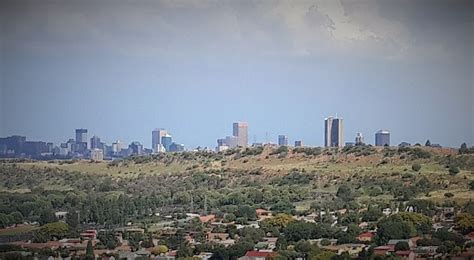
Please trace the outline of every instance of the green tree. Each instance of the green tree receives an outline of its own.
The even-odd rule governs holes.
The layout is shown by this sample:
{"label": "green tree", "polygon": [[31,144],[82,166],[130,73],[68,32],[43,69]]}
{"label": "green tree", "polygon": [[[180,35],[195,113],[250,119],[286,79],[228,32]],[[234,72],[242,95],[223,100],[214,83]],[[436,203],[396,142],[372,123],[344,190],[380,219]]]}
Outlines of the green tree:
{"label": "green tree", "polygon": [[409,246],[408,242],[404,241],[400,241],[395,244],[395,251],[405,251],[410,250],[410,246]]}
{"label": "green tree", "polygon": [[352,191],[347,185],[344,184],[340,186],[339,187],[337,191],[336,196],[346,201],[350,201],[354,199],[354,195]]}
{"label": "green tree", "polygon": [[88,240],[86,248],[86,259],[89,260],[95,259],[95,257],[93,249],[92,241],[90,240]]}

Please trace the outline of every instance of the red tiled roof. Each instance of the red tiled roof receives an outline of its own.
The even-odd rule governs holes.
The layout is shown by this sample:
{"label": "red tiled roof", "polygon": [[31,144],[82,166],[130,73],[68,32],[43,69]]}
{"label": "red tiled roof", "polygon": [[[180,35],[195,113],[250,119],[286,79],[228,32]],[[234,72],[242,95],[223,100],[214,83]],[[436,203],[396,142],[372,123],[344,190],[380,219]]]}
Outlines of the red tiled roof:
{"label": "red tiled roof", "polygon": [[368,237],[373,238],[375,236],[374,233],[370,232],[364,232],[366,233],[362,233],[357,237]]}
{"label": "red tiled roof", "polygon": [[275,256],[278,254],[275,252],[270,252],[254,251],[248,251],[245,256],[250,257],[262,257]]}

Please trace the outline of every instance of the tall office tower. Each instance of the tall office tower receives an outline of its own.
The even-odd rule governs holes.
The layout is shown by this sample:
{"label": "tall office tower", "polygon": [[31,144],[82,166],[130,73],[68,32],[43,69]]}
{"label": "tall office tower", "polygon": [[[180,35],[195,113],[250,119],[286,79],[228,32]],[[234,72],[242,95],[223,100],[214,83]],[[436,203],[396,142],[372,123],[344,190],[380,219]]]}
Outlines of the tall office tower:
{"label": "tall office tower", "polygon": [[364,138],[362,134],[362,132],[361,134],[360,132],[356,134],[355,141],[355,145],[363,145],[364,143]]}
{"label": "tall office tower", "polygon": [[158,146],[159,144],[162,145],[162,137],[166,135],[167,133],[168,132],[164,129],[162,128],[158,128],[152,131],[152,149],[156,152],[161,149]]}
{"label": "tall office tower", "polygon": [[101,149],[101,139],[97,136],[94,135],[90,140],[90,149]]}
{"label": "tall office tower", "polygon": [[328,147],[343,147],[344,145],[343,130],[343,119],[338,117],[332,118],[334,117],[329,117],[325,119],[325,146]]}
{"label": "tall office tower", "polygon": [[301,140],[297,140],[296,142],[295,140],[295,147],[302,147],[303,145],[302,141]]}
{"label": "tall office tower", "polygon": [[246,147],[248,146],[248,123],[246,122],[234,122],[233,125],[233,136],[237,137],[237,146]]}
{"label": "tall office tower", "polygon": [[238,146],[239,146],[239,138],[236,136],[226,136],[225,142],[228,147],[230,148],[234,148]]}
{"label": "tall office tower", "polygon": [[390,132],[387,130],[379,130],[375,135],[375,146],[390,146]]}
{"label": "tall office tower", "polygon": [[118,153],[122,150],[123,146],[123,143],[119,140],[115,141],[117,142],[112,143],[112,153]]}
{"label": "tall office tower", "polygon": [[143,145],[141,144],[137,141],[134,142],[132,142],[129,146],[130,151],[131,149],[131,154],[135,155],[139,155],[143,154]]}
{"label": "tall office tower", "polygon": [[286,135],[279,135],[278,138],[278,145],[281,146],[288,146],[288,136]]}
{"label": "tall office tower", "polygon": [[75,143],[86,143],[88,142],[87,137],[88,130],[86,129],[76,129],[75,131],[76,137],[75,141],[77,142]]}
{"label": "tall office tower", "polygon": [[165,135],[161,137],[161,143],[163,147],[166,150],[164,151],[169,151],[170,149],[170,147],[173,142],[172,140],[172,136],[169,134],[165,134]]}

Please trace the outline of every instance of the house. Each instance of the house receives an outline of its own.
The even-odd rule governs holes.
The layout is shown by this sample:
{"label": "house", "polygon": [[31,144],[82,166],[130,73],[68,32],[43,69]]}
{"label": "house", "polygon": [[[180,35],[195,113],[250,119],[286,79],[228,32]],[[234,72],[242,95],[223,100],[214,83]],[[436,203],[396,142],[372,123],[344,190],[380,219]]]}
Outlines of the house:
{"label": "house", "polygon": [[414,260],[416,258],[416,254],[411,250],[407,250],[409,251],[396,251],[395,254],[398,257],[405,260]]}
{"label": "house", "polygon": [[80,233],[80,236],[84,239],[94,240],[97,239],[97,231],[95,230],[87,230],[82,233]]}
{"label": "house", "polygon": [[213,214],[209,214],[211,215],[200,216],[199,218],[202,223],[207,223],[212,221],[216,219],[214,218],[217,217]]}
{"label": "house", "polygon": [[389,252],[393,252],[394,251],[394,247],[390,246],[378,246],[373,249],[373,255],[376,256],[384,256],[388,254]]}
{"label": "house", "polygon": [[270,211],[263,209],[259,208],[257,209],[256,210],[256,214],[258,219],[261,220],[267,219],[272,217],[272,215],[271,211]]}
{"label": "house", "polygon": [[208,233],[207,236],[207,240],[209,241],[213,241],[217,240],[220,241],[227,240],[229,238],[229,234],[227,233]]}
{"label": "house", "polygon": [[364,250],[367,246],[364,244],[340,244],[342,245],[338,245],[322,246],[321,248],[335,253],[339,255],[340,255],[347,252],[350,255],[357,255]]}
{"label": "house", "polygon": [[371,242],[373,239],[375,235],[373,232],[363,232],[365,233],[361,233],[357,238],[358,241],[365,242]]}
{"label": "house", "polygon": [[265,260],[270,257],[276,257],[278,254],[276,252],[270,251],[248,251],[245,255],[244,257],[240,257],[239,260]]}
{"label": "house", "polygon": [[387,246],[391,246],[391,247],[395,248],[395,245],[399,242],[407,242],[410,248],[414,248],[415,246],[415,244],[412,239],[401,239],[399,240],[393,239],[388,241]]}
{"label": "house", "polygon": [[207,260],[211,258],[213,254],[214,253],[206,252],[202,252],[198,255],[194,255],[193,258],[195,258],[203,260]]}

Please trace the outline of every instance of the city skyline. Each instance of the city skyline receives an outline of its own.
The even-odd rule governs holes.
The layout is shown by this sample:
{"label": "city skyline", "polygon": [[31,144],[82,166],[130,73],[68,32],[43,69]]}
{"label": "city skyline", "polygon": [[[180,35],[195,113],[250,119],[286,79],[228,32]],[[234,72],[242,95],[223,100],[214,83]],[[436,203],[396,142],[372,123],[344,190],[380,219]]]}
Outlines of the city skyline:
{"label": "city skyline", "polygon": [[344,1],[298,1],[291,4],[287,1],[234,1],[217,4],[206,1],[162,1],[88,5],[74,1],[64,1],[54,4],[37,1],[1,1],[0,15],[2,19],[1,38],[0,136],[20,134],[35,140],[50,140],[57,143],[70,136],[70,129],[85,127],[108,143],[118,139],[128,142],[138,140],[150,147],[150,130],[160,125],[173,130],[173,136],[190,146],[214,146],[216,137],[228,134],[228,125],[235,120],[245,120],[250,124],[249,137],[264,141],[267,133],[274,138],[281,133],[302,140],[308,145],[319,146],[324,144],[320,120],[330,114],[337,113],[345,117],[345,140],[352,140],[355,133],[362,132],[372,144],[372,134],[380,129],[391,129],[393,144],[404,141],[415,143],[427,138],[443,145],[456,147],[463,142],[474,145],[474,116],[472,66],[472,1],[456,0],[457,5],[447,1],[435,0],[428,6],[420,0],[403,3],[396,1],[361,1],[356,4]]}

